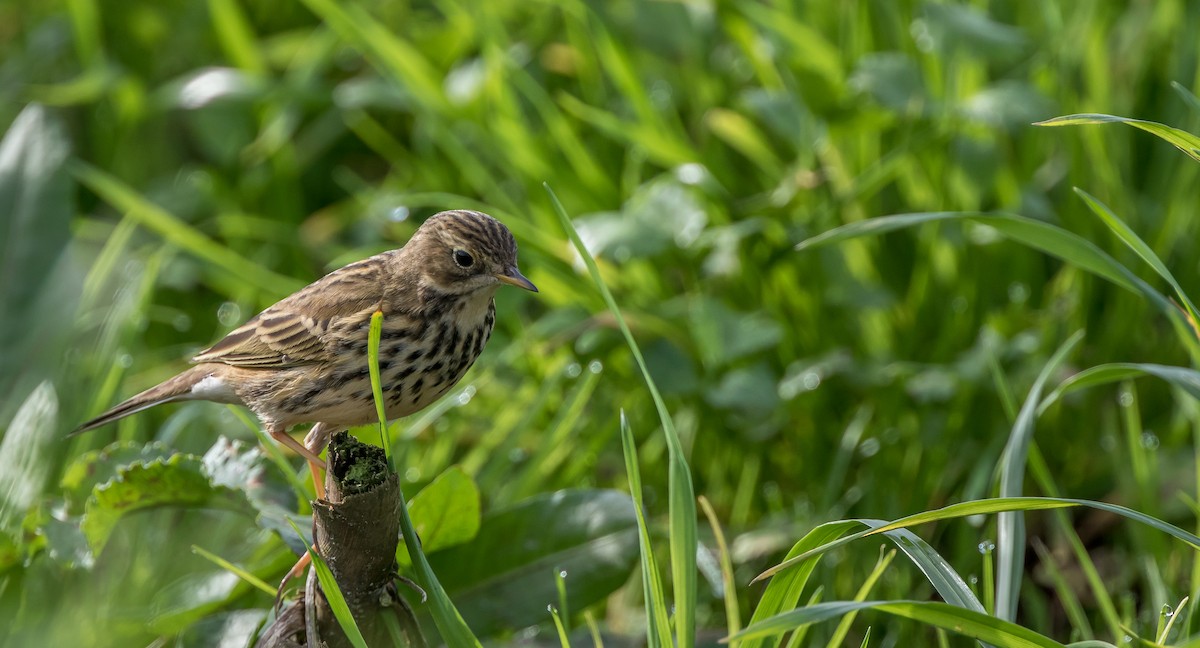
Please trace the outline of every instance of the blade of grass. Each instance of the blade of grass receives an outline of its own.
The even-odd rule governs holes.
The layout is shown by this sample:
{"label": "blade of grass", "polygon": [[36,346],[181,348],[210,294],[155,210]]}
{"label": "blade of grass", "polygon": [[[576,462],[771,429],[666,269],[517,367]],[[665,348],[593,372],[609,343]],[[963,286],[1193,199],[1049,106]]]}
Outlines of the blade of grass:
{"label": "blade of grass", "polygon": [[[1053,497],[1013,497],[1009,498],[992,498],[958,503],[904,517],[874,528],[844,536],[799,553],[760,574],[752,582],[769,578],[782,571],[802,563],[812,557],[862,538],[935,521],[1010,511],[1029,511],[1058,509],[1081,506],[1110,512],[1147,525],[1166,533],[1200,550],[1200,537],[1179,528],[1166,522],[1126,507],[1099,501]],[[826,523],[830,525],[850,524],[846,521]]]}
{"label": "blade of grass", "polygon": [[1157,377],[1182,390],[1194,398],[1200,401],[1200,371],[1182,367],[1143,363],[1109,363],[1089,368],[1071,376],[1058,385],[1043,401],[1038,408],[1038,415],[1068,394],[1077,390],[1121,381],[1147,375]]}
{"label": "blade of grass", "polygon": [[[881,546],[880,555],[874,568],[859,588],[853,600],[857,602],[865,601],[867,597],[896,555],[896,550],[884,551],[885,547]],[[851,611],[844,615],[827,644],[827,648],[836,648],[843,643],[858,612]]]}
{"label": "blade of grass", "polygon": [[1162,312],[1181,325],[1187,325],[1182,313],[1161,294],[1091,242],[1071,232],[1049,224],[1012,214],[975,212],[926,212],[878,217],[843,225],[803,241],[794,247],[799,252],[860,237],[877,235],[927,223],[945,221],[966,221],[991,227],[1010,238],[1112,282],[1130,291],[1144,296]]}
{"label": "blade of grass", "polygon": [[[1083,337],[1083,331],[1078,331],[1064,342],[1039,373],[1018,415],[1001,458],[1000,497],[1019,497],[1022,493],[1029,445],[1033,436],[1037,409],[1045,384]],[[1002,512],[997,521],[996,617],[1008,621],[1015,620],[1026,549],[1024,519],[1020,512]]]}
{"label": "blade of grass", "polygon": [[379,421],[378,428],[381,444],[384,449],[390,471],[395,472],[394,458],[390,445],[390,436],[387,429],[387,420],[382,392],[379,364],[379,355],[383,317],[383,312],[378,310],[373,313],[370,321],[368,345],[368,366],[377,417]]}
{"label": "blade of grass", "polygon": [[277,592],[276,588],[270,586],[262,580],[253,574],[214,554],[196,545],[191,546],[192,551],[226,570],[236,575],[244,581],[271,596],[275,596]]}
{"label": "blade of grass", "polygon": [[638,526],[644,599],[646,609],[647,627],[647,645],[651,648],[659,648],[670,643],[670,627],[668,615],[668,608],[646,520],[640,473],[637,462],[636,449],[631,430],[623,410],[620,414],[620,430],[624,455],[631,495],[635,502],[635,511]]}
{"label": "blade of grass", "polygon": [[1106,205],[1084,190],[1075,186],[1074,191],[1103,222],[1116,235],[1172,287],[1178,300],[1184,305],[1193,321],[1200,321],[1200,317],[1195,306],[1171,272],[1149,246],[1121,219]]}
{"label": "blade of grass", "polygon": [[833,601],[793,610],[751,625],[741,632],[727,639],[733,641],[743,638],[770,637],[860,610],[872,609],[920,622],[980,640],[1001,648],[1063,648],[1063,644],[1019,625],[1001,620],[983,613],[940,602],[912,601]]}
{"label": "blade of grass", "polygon": [[1057,117],[1052,119],[1033,123],[1037,126],[1057,126],[1082,125],[1108,123],[1123,123],[1153,134],[1173,145],[1194,160],[1200,163],[1200,137],[1189,132],[1156,122],[1105,114],[1093,113],[1089,114],[1075,114]]}
{"label": "blade of grass", "polygon": [[707,498],[702,495],[698,497],[699,504],[711,527],[717,544],[723,583],[722,588],[726,614],[727,632],[732,633],[737,632],[741,627],[739,608],[734,578],[732,561],[723,531],[715,512]]}
{"label": "blade of grass", "polygon": [[[339,625],[349,641],[356,648],[367,648],[367,645],[330,568],[321,556],[309,545],[308,551],[312,561],[311,566],[315,571],[322,590]],[[297,525],[289,517],[288,522],[302,542],[305,542],[304,536]]]}
{"label": "blade of grass", "polygon": [[[430,613],[444,641],[450,646],[480,646],[479,640],[474,636],[433,572],[423,551],[402,492],[399,491],[402,535],[412,561],[418,583],[427,594],[431,608]],[[386,425],[378,365],[378,348],[383,315],[378,311],[372,316],[369,345],[370,376],[381,433],[387,438]],[[388,453],[389,461],[392,455]]]}
{"label": "blade of grass", "polygon": [[275,295],[289,294],[303,287],[303,282],[273,272],[241,256],[214,241],[157,205],[151,202],[115,177],[95,167],[79,161],[74,161],[71,166],[74,176],[84,185],[113,207],[187,252],[216,266]]}
{"label": "blade of grass", "polygon": [[695,496],[690,473],[683,449],[669,412],[653,379],[639,347],[601,275],[597,263],[580,238],[564,208],[548,184],[544,185],[561,223],[584,262],[594,282],[601,293],[626,341],[644,378],[658,412],[668,446],[669,458],[669,529],[675,610],[676,644],[679,648],[690,648],[695,645],[695,614],[697,595],[697,572],[696,561],[697,541]]}

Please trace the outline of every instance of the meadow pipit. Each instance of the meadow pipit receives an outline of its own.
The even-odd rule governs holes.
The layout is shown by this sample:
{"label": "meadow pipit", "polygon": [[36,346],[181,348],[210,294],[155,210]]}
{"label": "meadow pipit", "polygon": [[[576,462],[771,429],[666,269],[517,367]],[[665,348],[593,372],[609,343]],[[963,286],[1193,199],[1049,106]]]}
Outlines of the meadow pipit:
{"label": "meadow pipit", "polygon": [[[423,223],[405,246],[343,267],[273,305],[192,359],[193,367],[125,401],[76,429],[78,434],[162,403],[184,400],[200,400],[243,405],[252,410],[272,436],[308,459],[319,498],[324,496],[319,455],[335,432],[377,420],[369,375],[367,351],[369,324],[375,310],[384,312],[380,349],[381,384],[388,420],[415,413],[445,394],[475,361],[492,332],[495,310],[493,296],[501,283],[538,291],[517,269],[517,247],[511,232],[497,220],[480,212],[461,210],[438,213]],[[286,433],[292,425],[314,422],[302,445]]]}

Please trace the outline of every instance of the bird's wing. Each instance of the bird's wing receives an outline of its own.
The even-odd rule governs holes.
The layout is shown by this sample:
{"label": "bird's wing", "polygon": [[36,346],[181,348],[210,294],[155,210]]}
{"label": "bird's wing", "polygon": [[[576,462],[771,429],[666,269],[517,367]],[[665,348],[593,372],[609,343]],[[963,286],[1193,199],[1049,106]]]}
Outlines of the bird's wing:
{"label": "bird's wing", "polygon": [[381,302],[384,290],[382,261],[377,256],[339,269],[269,308],[230,333],[220,341],[192,358],[194,363],[215,362],[236,366],[264,368],[281,368],[325,362],[331,359],[334,350],[329,348],[329,331],[345,324],[347,319],[366,321]]}

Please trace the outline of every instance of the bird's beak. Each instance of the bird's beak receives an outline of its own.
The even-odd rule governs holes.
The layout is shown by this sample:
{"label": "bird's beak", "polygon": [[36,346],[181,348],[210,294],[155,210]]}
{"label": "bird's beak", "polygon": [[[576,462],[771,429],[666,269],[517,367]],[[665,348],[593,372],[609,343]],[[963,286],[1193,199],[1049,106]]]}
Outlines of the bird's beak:
{"label": "bird's beak", "polygon": [[495,275],[500,282],[534,292],[538,292],[537,288],[529,279],[522,275],[516,266],[511,266],[502,273]]}

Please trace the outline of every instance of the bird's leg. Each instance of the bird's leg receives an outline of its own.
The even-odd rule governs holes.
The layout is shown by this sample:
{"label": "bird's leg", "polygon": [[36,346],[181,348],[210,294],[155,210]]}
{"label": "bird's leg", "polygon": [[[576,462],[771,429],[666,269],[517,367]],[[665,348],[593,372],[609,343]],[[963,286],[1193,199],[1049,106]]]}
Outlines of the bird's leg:
{"label": "bird's leg", "polygon": [[309,467],[313,477],[314,485],[318,499],[325,499],[324,481],[321,470],[327,465],[318,458],[316,464],[312,461],[311,457],[318,457],[328,444],[332,435],[340,430],[324,423],[318,422],[309,431],[304,440],[305,456],[310,458]]}
{"label": "bird's leg", "polygon": [[314,452],[291,437],[283,427],[271,426],[268,431],[271,436],[284,445],[306,458],[313,476],[315,492],[319,500],[325,497],[324,486],[320,472],[326,465],[324,461],[319,458],[320,449]]}
{"label": "bird's leg", "polygon": [[[286,585],[294,578],[299,577],[311,563],[312,557],[310,553],[306,551],[285,575],[278,586],[275,602],[275,608],[278,613]],[[315,552],[315,545],[313,549]]]}
{"label": "bird's leg", "polygon": [[[320,460],[319,455],[328,444],[330,437],[340,430],[324,423],[316,423],[310,430],[306,436],[302,446],[286,434],[281,435],[288,440],[286,442],[272,430],[272,435],[307,458],[309,467],[312,474],[314,486],[318,499],[324,499],[325,495],[324,482],[321,470],[326,467],[326,462]],[[305,552],[283,578],[277,591],[276,602],[277,610],[286,584],[292,579],[300,576],[311,563],[312,557],[309,552]],[[312,551],[317,550],[314,545]]]}

